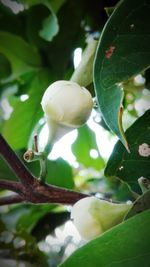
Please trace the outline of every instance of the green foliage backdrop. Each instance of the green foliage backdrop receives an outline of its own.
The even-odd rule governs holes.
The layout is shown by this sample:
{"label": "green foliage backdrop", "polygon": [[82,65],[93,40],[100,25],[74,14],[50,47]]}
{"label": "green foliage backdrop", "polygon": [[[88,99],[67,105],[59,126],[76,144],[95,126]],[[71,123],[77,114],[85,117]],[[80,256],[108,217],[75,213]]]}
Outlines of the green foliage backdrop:
{"label": "green foliage backdrop", "polygon": [[[61,187],[81,191],[92,195],[96,193],[105,198],[110,198],[114,201],[134,201],[140,196],[123,223],[115,227],[87,244],[72,241],[68,236],[62,243],[56,236],[56,229],[65,223],[69,217],[68,208],[58,205],[46,204],[40,205],[20,204],[1,207],[0,218],[0,266],[23,266],[28,267],[37,266],[52,267],[56,266],[69,267],[79,266],[100,267],[110,266],[117,267],[149,266],[150,256],[149,242],[150,244],[149,227],[150,215],[149,208],[150,190],[144,196],[138,183],[140,176],[150,180],[150,125],[150,93],[149,89],[150,43],[150,0],[113,0],[109,1],[63,0],[20,0],[16,1],[0,1],[0,132],[22,160],[25,151],[33,146],[33,139],[34,133],[40,134],[45,122],[44,115],[40,104],[43,93],[50,84],[57,80],[73,80],[86,87],[91,93],[95,102],[94,109],[100,120],[93,119],[96,123],[110,139],[117,135],[118,139],[109,159],[103,157],[96,138],[95,129],[86,124],[77,130],[78,134],[71,148],[77,164],[73,165],[61,158],[54,160],[48,159],[47,183]],[[0,158],[0,179],[16,181],[16,177],[5,161]],[[84,52],[79,66],[74,70],[74,52],[76,48],[81,48]],[[39,166],[37,162],[26,164],[35,176],[39,175]],[[70,244],[77,250],[68,258],[67,250]],[[145,143],[147,147],[147,155],[140,154],[139,149]],[[55,247],[47,245],[47,236],[56,241]],[[0,190],[1,197],[8,195],[8,190]],[[91,150],[96,152],[96,157],[91,156]],[[102,136],[98,136],[99,140],[103,143]]]}

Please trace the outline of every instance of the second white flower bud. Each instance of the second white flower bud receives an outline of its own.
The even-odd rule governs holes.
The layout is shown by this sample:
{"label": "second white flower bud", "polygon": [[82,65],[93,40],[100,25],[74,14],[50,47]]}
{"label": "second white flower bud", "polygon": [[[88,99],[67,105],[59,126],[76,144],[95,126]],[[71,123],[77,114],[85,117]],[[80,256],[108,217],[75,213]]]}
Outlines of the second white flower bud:
{"label": "second white flower bud", "polygon": [[92,239],[101,234],[107,230],[118,224],[122,222],[124,218],[127,213],[131,208],[133,204],[128,204],[124,203],[122,204],[118,204],[99,199],[95,197],[86,197],[76,202],[72,209],[71,216],[78,231],[83,238],[88,240]]}

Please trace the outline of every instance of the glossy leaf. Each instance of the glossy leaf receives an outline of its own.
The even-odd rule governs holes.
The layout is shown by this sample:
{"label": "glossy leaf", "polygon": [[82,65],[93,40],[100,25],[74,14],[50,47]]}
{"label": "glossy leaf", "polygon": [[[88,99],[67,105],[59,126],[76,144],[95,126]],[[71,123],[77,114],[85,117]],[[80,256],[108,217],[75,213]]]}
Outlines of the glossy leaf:
{"label": "glossy leaf", "polygon": [[[82,164],[86,167],[92,167],[98,170],[102,169],[104,166],[104,162],[99,153],[95,138],[95,134],[92,132],[88,126],[84,125],[78,129],[78,136],[76,140],[73,144],[72,146],[72,150],[78,162]],[[91,156],[92,149],[93,151],[97,153],[97,157],[95,158]]]}
{"label": "glossy leaf", "polygon": [[35,126],[43,114],[41,106],[41,102],[42,96],[45,90],[46,89],[50,82],[50,78],[47,72],[43,71],[39,72],[38,71],[35,77],[34,77],[32,81],[29,85],[29,99],[23,102],[19,101],[14,107],[14,111],[12,113],[10,118],[5,124],[3,130],[3,134],[6,139],[11,146],[16,150],[18,149],[27,147],[28,142],[32,132]]}
{"label": "glossy leaf", "polygon": [[99,105],[103,118],[111,130],[115,132],[125,146],[127,147],[126,141],[123,132],[121,122],[119,122],[119,111],[123,97],[123,92],[120,83],[139,73],[144,69],[148,67],[150,63],[150,52],[149,48],[150,42],[150,29],[148,26],[150,23],[150,18],[149,14],[150,10],[150,5],[149,0],[143,1],[141,4],[141,0],[122,0],[118,5],[106,24],[101,35],[99,44],[95,60],[94,73],[95,88]]}
{"label": "glossy leaf", "polygon": [[128,153],[120,141],[118,141],[114,148],[114,149],[108,161],[105,171],[105,175],[108,177],[114,176],[126,182],[130,185],[132,189],[138,192],[141,192],[140,187],[139,187],[137,182],[138,178],[143,177],[144,177],[150,180],[150,155],[148,156],[144,156],[140,155],[139,148],[142,144],[148,144],[149,147],[150,145],[150,110],[149,110],[141,117],[126,131],[126,135],[128,140],[131,153]]}
{"label": "glossy leaf", "polygon": [[150,233],[149,228],[150,214],[150,210],[149,210],[137,215],[126,221],[106,232],[101,236],[94,240],[88,243],[73,253],[63,264],[59,265],[61,267],[84,267],[82,266],[91,267],[104,267],[108,266],[115,267],[134,267],[132,266],[141,267],[147,267],[150,259],[150,251],[149,247]]}
{"label": "glossy leaf", "polygon": [[[1,31],[0,32],[0,53],[2,53],[10,62],[12,70],[12,74],[7,78],[7,81],[15,78],[27,72],[34,71],[32,70],[37,70],[40,66],[40,59],[39,54],[38,54],[36,49],[30,45],[20,37],[16,35],[7,32]],[[3,80],[6,81],[6,79]]]}

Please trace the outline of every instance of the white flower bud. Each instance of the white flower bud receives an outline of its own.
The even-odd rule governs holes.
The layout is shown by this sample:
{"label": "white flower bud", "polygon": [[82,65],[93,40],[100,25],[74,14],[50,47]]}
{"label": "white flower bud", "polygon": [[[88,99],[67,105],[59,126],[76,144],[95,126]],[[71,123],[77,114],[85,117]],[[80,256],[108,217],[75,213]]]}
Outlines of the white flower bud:
{"label": "white flower bud", "polygon": [[50,131],[51,131],[54,138],[54,135],[57,140],[60,136],[73,129],[79,127],[86,122],[90,115],[93,106],[93,102],[92,97],[89,91],[85,88],[80,86],[76,83],[71,81],[56,81],[48,87],[43,96],[41,104],[46,116]]}
{"label": "white flower bud", "polygon": [[78,231],[83,238],[88,240],[92,239],[101,234],[105,231],[118,224],[122,222],[125,216],[132,206],[132,204],[118,204],[99,199],[95,197],[88,197],[82,199],[75,203],[75,204],[72,209],[71,216]]}

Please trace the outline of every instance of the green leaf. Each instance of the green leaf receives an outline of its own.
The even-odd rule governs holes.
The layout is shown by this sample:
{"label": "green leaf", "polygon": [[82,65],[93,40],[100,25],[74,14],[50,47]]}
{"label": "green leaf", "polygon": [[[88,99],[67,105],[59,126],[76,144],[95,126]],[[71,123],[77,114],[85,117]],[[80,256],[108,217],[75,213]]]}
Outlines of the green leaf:
{"label": "green leaf", "polygon": [[17,230],[26,229],[27,232],[31,232],[32,230],[38,222],[42,217],[50,212],[55,206],[56,205],[44,204],[42,205],[40,205],[36,206],[32,205],[28,207],[27,211],[22,213],[16,223],[16,226]]}
{"label": "green leaf", "polygon": [[11,71],[11,67],[9,63],[9,61],[4,55],[0,53],[0,80],[5,79],[6,77],[10,75]]}
{"label": "green leaf", "polygon": [[129,212],[126,216],[125,219],[127,219],[133,216],[134,216],[139,213],[145,210],[150,209],[150,190],[149,190],[146,192],[135,201],[132,208],[131,208]]}
{"label": "green leaf", "polygon": [[14,173],[13,172],[2,158],[0,158],[0,179],[14,180],[18,180],[17,179]]}
{"label": "green leaf", "polygon": [[120,141],[118,141],[114,148],[114,149],[108,161],[105,171],[105,175],[108,177],[115,176],[122,180],[123,180],[129,184],[133,190],[138,191],[136,192],[141,192],[137,182],[138,178],[143,177],[144,177],[150,180],[150,155],[145,157],[139,154],[139,147],[143,144],[148,144],[150,147],[150,110],[148,110],[145,114],[138,119],[126,132],[126,134],[129,144],[129,146],[131,153],[128,153]]}
{"label": "green leaf", "polygon": [[58,159],[54,161],[52,161],[48,160],[47,165],[48,171],[47,176],[47,180],[46,178],[47,183],[55,185],[61,187],[68,188],[70,189],[74,187],[73,176],[72,169],[70,165],[65,161],[61,158]]}
{"label": "green leaf", "polygon": [[111,130],[115,132],[125,146],[127,146],[121,123],[119,121],[119,111],[123,97],[123,92],[120,83],[139,73],[150,65],[150,52],[149,48],[150,44],[150,29],[148,26],[150,23],[150,5],[149,0],[142,1],[140,0],[125,0],[120,2],[106,24],[101,36],[95,60],[94,72],[95,88],[99,105],[103,118]]}
{"label": "green leaf", "polygon": [[5,124],[3,130],[3,134],[6,139],[13,149],[17,150],[18,149],[27,147],[29,139],[34,128],[43,114],[42,110],[41,105],[40,105],[43,94],[45,90],[48,86],[50,82],[50,78],[48,72],[43,70],[43,71],[37,73],[30,84],[29,85],[29,99],[23,102],[19,101],[14,107],[14,111],[12,113],[10,118]]}
{"label": "green leaf", "polygon": [[[47,41],[51,41],[56,34],[57,34],[59,30],[58,21],[54,11],[53,10],[51,3],[51,1],[47,0],[41,1],[43,0],[26,1],[22,0],[22,2],[26,5],[28,5],[28,7],[32,7],[36,5],[40,5],[41,4],[48,8],[49,12],[50,10],[50,15],[44,19],[42,23],[42,27],[40,31],[39,32],[40,37]],[[57,9],[56,10],[60,8],[61,4],[63,4],[64,1],[62,1],[58,4],[57,4],[53,6]]]}
{"label": "green leaf", "polygon": [[38,51],[26,42],[20,37],[16,35],[7,32],[1,31],[0,32],[0,53],[2,53],[10,62],[12,70],[12,74],[6,79],[2,80],[2,82],[10,81],[11,80],[27,72],[34,71],[32,70],[37,70],[40,66],[40,58],[38,53],[36,52]]}
{"label": "green leaf", "polygon": [[[73,51],[78,47],[81,47],[81,43],[83,46],[83,43],[81,33],[83,33],[83,31],[81,27],[81,22],[83,18],[85,10],[85,7],[82,1],[66,1],[66,3],[63,7],[59,12],[58,15],[58,19],[59,23],[61,26],[59,32],[53,40],[49,45],[49,48],[47,52],[47,57],[49,61],[50,67],[51,65],[53,71],[59,79],[64,79],[65,75],[66,75],[66,71],[68,72],[70,65],[72,62]],[[68,23],[68,17],[69,19],[69,26]],[[72,64],[71,67],[73,67]]]}
{"label": "green leaf", "polygon": [[108,266],[115,267],[134,267],[132,266],[141,267],[147,267],[150,260],[150,251],[149,247],[150,235],[149,227],[150,215],[150,210],[149,210],[137,215],[106,232],[98,238],[88,243],[76,251],[63,263],[58,266],[63,267],[84,267],[82,266],[91,267],[104,267]]}
{"label": "green leaf", "polygon": [[[95,138],[95,134],[92,132],[88,126],[84,125],[78,129],[78,136],[76,140],[73,144],[72,146],[72,150],[77,159],[78,162],[82,164],[86,167],[92,167],[98,170],[102,169],[104,166],[104,162],[99,153]],[[97,152],[98,156],[97,158],[93,158],[90,154],[91,150],[93,150],[93,149]]]}
{"label": "green leaf", "polygon": [[43,22],[42,28],[39,33],[40,37],[41,37],[46,40],[49,41],[51,41],[53,38],[58,32],[59,28],[57,18],[55,14],[52,10],[51,8],[51,15],[46,18]]}

